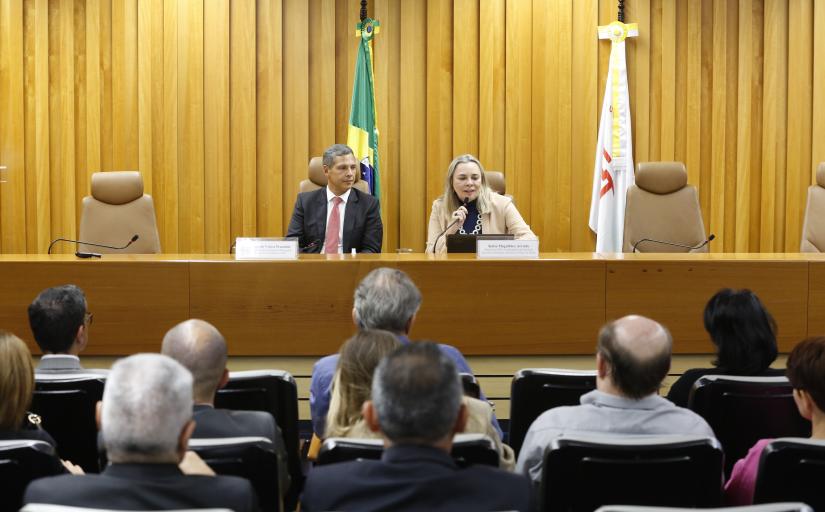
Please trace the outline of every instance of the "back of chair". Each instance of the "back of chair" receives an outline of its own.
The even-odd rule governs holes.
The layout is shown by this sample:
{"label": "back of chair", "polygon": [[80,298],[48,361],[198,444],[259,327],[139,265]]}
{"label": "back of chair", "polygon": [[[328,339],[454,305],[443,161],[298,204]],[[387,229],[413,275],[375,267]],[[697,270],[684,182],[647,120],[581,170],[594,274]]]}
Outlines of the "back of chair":
{"label": "back of chair", "polygon": [[31,410],[41,416],[43,428],[56,440],[61,457],[81,466],[87,474],[99,472],[98,458],[96,414],[96,404],[102,397],[105,379],[99,375],[86,376],[54,375],[45,376],[38,373],[36,378]]}
{"label": "back of chair", "polygon": [[818,166],[816,174],[816,184],[809,187],[808,191],[807,202],[804,219],[800,252],[823,252],[825,249],[825,162],[821,162]]}
{"label": "back of chair", "polygon": [[555,407],[569,405],[579,405],[580,396],[596,388],[596,371],[530,368],[519,370],[515,375],[511,384],[511,402],[510,423],[508,443],[518,456],[526,434],[533,421],[544,412]]}
{"label": "back of chair", "polygon": [[792,387],[786,377],[743,377],[708,375],[700,378],[694,383],[689,399],[689,408],[703,417],[713,429],[726,454],[725,465],[727,475],[735,462],[745,456],[750,448],[760,439],[791,436],[796,437],[810,436],[811,427],[809,422],[800,416],[792,395]]}
{"label": "back of chair", "polygon": [[[813,512],[812,508],[804,503],[796,502],[787,502],[785,503],[777,503],[732,507],[706,508],[701,512]],[[698,512],[693,508],[671,507],[657,507],[622,505],[607,505],[599,508],[596,512]]]}
{"label": "back of chair", "polygon": [[638,505],[655,505],[693,507],[718,506],[721,500],[722,480],[722,450],[716,439],[692,436],[655,436],[634,438],[613,436],[567,436],[555,439],[545,453],[541,485],[541,499],[544,511],[592,511],[603,505],[614,503]]}
{"label": "back of chair", "polygon": [[190,439],[188,448],[194,451],[219,475],[231,475],[241,477],[249,480],[256,492],[262,511],[267,512],[277,512],[281,510],[279,494],[277,457],[274,445],[270,440],[262,437],[239,437],[237,438],[202,439]]}
{"label": "back of chair", "polygon": [[474,375],[469,373],[460,373],[463,389],[464,395],[474,398],[479,399],[481,394],[480,387]]}
{"label": "back of chair", "polygon": [[[357,460],[380,460],[384,448],[382,439],[339,438],[328,438],[322,443],[315,465],[324,465]],[[454,436],[451,454],[458,467],[465,467],[478,464],[498,467],[500,458],[493,441],[483,434],[458,434]]]}
{"label": "back of chair", "polygon": [[825,510],[825,493],[822,486],[825,481],[825,441],[799,438],[780,438],[773,441],[764,448],[760,461],[754,496],[754,503],[768,503],[778,501],[802,501],[818,511]]}
{"label": "back of chair", "polygon": [[0,442],[0,489],[0,512],[15,511],[20,509],[25,488],[31,481],[40,478],[59,474],[63,472],[63,467],[52,446],[48,443],[38,440],[9,440]]}
{"label": "back of chair", "polygon": [[485,171],[485,176],[489,187],[495,192],[501,195],[506,195],[506,182],[505,177],[503,173],[499,171]]}
{"label": "back of chair", "polygon": [[282,432],[286,447],[291,484],[285,500],[287,508],[296,503],[302,489],[304,479],[299,451],[298,402],[297,384],[290,373],[280,370],[247,371],[230,372],[230,379],[226,386],[217,392],[215,399],[215,407],[236,410],[253,410],[269,412],[275,419]]}
{"label": "back of chair", "polygon": [[[38,503],[30,503],[19,510],[22,512],[121,512],[110,509],[102,509],[81,507],[58,505]],[[183,509],[167,510],[167,512],[233,512],[229,509],[213,508],[203,508],[201,509]],[[150,512],[148,511],[132,511],[135,512]]]}
{"label": "back of chair", "polygon": [[140,254],[161,252],[154,206],[151,196],[144,194],[143,181],[139,171],[119,171],[117,172],[97,172],[92,175],[91,184],[91,195],[84,198],[82,202],[82,211],[78,239],[89,242],[120,247],[124,245],[136,234],[140,237],[127,248],[122,250],[115,250],[79,244],[79,250],[101,253],[133,253]]}
{"label": "back of chair", "polygon": [[632,252],[635,245],[637,252],[708,252],[707,246],[693,250],[643,240],[650,239],[690,246],[700,245],[705,239],[705,232],[696,188],[687,184],[687,173],[682,162],[647,162],[638,164],[634,184],[628,189],[624,223],[624,235],[623,252]]}
{"label": "back of chair", "polygon": [[[311,158],[308,166],[307,179],[303,180],[299,183],[299,193],[312,191],[326,186],[328,181],[323,169],[322,157],[317,156]],[[367,194],[372,194],[366,181],[362,180],[359,168],[353,187]]]}

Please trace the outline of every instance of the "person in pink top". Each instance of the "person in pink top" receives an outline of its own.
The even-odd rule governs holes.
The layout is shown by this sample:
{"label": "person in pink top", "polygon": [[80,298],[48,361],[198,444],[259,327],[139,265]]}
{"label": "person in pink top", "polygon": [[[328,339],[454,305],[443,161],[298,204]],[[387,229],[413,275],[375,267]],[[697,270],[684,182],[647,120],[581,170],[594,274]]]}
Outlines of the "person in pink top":
{"label": "person in pink top", "polygon": [[[786,374],[794,389],[793,393],[794,399],[801,415],[812,422],[812,439],[825,439],[825,386],[825,337],[814,337],[804,340],[795,346],[788,357]],[[744,458],[736,462],[725,488],[725,505],[749,505],[753,503],[754,493],[760,457],[764,449],[773,439],[762,439],[755,444]]]}

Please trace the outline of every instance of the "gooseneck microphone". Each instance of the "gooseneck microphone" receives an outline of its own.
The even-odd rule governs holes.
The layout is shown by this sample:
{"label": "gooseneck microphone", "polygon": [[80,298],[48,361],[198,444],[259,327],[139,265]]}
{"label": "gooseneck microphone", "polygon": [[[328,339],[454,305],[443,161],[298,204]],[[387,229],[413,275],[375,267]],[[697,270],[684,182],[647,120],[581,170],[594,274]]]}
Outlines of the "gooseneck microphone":
{"label": "gooseneck microphone", "polygon": [[683,244],[647,238],[644,238],[638,241],[633,245],[632,250],[633,254],[637,252],[637,247],[644,242],[652,242],[672,246],[684,248],[691,250],[695,250],[700,249],[715,239],[715,234],[710,234],[706,240],[699,244],[695,246],[690,246]]}
{"label": "gooseneck microphone", "polygon": [[[457,218],[447,226],[444,231],[441,232],[436,239],[432,249],[434,254],[439,240],[447,231],[459,221],[459,218]],[[466,196],[463,200],[462,206],[467,207],[469,200]]]}
{"label": "gooseneck microphone", "polygon": [[[82,244],[97,247],[101,247],[116,250],[123,250],[139,239],[139,235],[135,234],[126,244],[120,247],[94,243],[85,241],[60,238],[53,240],[50,244],[48,248],[47,254],[51,254],[52,247],[58,242],[66,242],[78,244]],[[101,253],[86,252],[76,251],[75,256],[82,258],[101,258]]]}

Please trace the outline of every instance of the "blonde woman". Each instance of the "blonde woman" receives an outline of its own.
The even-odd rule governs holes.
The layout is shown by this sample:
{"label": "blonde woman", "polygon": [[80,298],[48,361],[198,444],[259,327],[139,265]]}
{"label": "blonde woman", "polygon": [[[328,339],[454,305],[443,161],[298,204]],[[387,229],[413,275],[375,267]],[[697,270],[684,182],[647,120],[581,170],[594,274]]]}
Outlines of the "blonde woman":
{"label": "blonde woman", "polygon": [[517,239],[536,239],[536,236],[525,222],[515,206],[512,199],[493,192],[488,185],[483,167],[477,158],[469,154],[456,157],[450,164],[446,178],[444,192],[433,204],[428,229],[427,245],[425,251],[429,253],[446,253],[446,235],[455,234],[512,234]]}

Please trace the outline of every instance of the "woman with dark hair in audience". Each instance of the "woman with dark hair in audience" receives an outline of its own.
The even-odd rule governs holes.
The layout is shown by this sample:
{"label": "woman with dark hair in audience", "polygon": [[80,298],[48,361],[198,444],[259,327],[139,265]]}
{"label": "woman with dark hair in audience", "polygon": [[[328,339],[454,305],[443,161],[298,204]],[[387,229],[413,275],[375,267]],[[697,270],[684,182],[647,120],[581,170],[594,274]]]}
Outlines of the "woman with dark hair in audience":
{"label": "woman with dark hair in audience", "polygon": [[[815,337],[804,340],[795,346],[789,355],[787,362],[787,376],[793,388],[793,396],[801,416],[812,422],[812,439],[825,439],[825,337]],[[755,444],[744,458],[736,462],[729,480],[725,486],[725,501],[727,505],[752,505],[759,462],[763,450],[773,439],[762,439]]]}
{"label": "woman with dark hair in audience", "polygon": [[704,375],[771,376],[783,375],[785,370],[769,368],[778,355],[776,339],[776,323],[755,293],[749,290],[722,289],[709,299],[704,311],[704,326],[716,348],[717,356],[713,364],[715,368],[700,368],[687,370],[671,387],[667,398],[678,406],[687,407],[690,391],[694,383]]}

